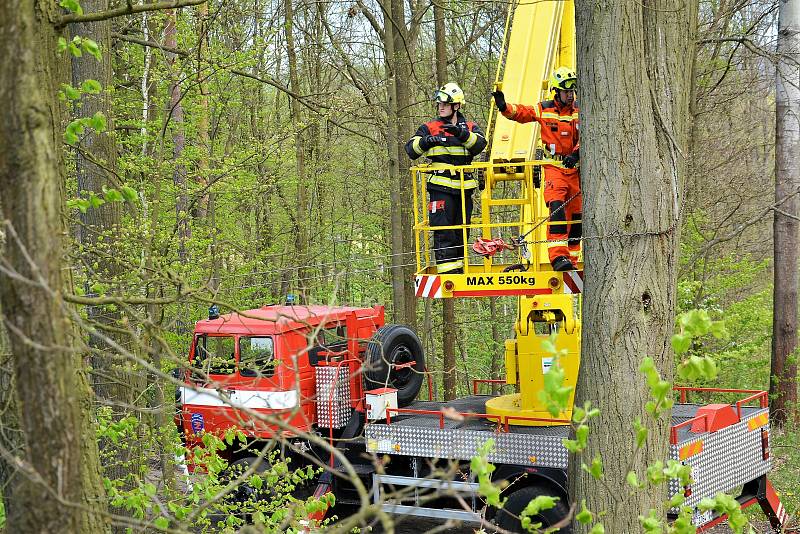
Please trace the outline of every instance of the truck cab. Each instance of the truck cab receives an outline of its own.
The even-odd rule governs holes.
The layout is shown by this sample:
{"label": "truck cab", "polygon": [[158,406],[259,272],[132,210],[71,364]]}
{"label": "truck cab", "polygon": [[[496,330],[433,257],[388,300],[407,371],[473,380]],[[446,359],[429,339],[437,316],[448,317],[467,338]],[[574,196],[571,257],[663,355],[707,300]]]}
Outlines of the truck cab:
{"label": "truck cab", "polygon": [[[236,313],[216,314],[197,322],[188,355],[188,367],[179,373],[183,383],[177,390],[178,409],[176,422],[190,449],[200,445],[204,431],[221,434],[232,428],[243,431],[254,442],[311,433],[323,434],[331,441],[339,437],[354,416],[365,412],[365,387],[396,389],[401,403],[406,404],[414,400],[420,388],[425,370],[421,343],[409,329],[396,325],[385,325],[383,306],[368,307],[272,305]],[[353,432],[362,430],[359,423]],[[363,416],[354,418],[363,422]]]}

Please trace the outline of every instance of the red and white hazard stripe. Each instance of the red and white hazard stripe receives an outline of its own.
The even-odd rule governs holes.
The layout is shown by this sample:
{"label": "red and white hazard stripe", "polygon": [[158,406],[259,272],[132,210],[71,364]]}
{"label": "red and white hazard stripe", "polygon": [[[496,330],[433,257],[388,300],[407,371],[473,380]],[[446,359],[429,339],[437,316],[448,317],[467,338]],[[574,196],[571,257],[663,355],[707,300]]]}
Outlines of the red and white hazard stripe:
{"label": "red and white hazard stripe", "polygon": [[575,294],[582,293],[583,287],[583,270],[579,271],[567,271],[563,273],[564,289],[564,294]]}
{"label": "red and white hazard stripe", "polygon": [[772,523],[773,528],[777,526],[785,526],[789,519],[788,514],[784,508],[779,496],[772,485],[770,481],[766,481],[766,495],[767,507],[765,507],[763,502],[761,503],[764,510],[769,516],[769,510],[774,514],[779,524]]}
{"label": "red and white hazard stripe", "polygon": [[776,514],[781,525],[785,525],[788,521],[788,515],[782,504],[783,503],[779,503],[778,509],[776,512]]}
{"label": "red and white hazard stripe", "polygon": [[416,292],[416,297],[438,298],[442,297],[441,281],[439,275],[418,275],[415,280]]}

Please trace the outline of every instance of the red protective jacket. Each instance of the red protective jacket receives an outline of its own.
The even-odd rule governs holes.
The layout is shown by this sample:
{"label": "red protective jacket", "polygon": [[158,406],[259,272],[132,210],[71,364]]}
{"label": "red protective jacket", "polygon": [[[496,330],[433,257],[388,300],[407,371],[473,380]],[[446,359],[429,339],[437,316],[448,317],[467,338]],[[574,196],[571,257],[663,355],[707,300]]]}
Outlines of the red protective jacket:
{"label": "red protective jacket", "polygon": [[[553,100],[546,100],[534,106],[529,106],[518,104],[508,104],[506,109],[502,114],[507,118],[522,123],[537,121],[541,127],[541,139],[547,153],[563,157],[572,153],[579,148],[579,110],[577,106],[571,106],[567,107]],[[564,169],[568,171],[573,170],[577,173],[577,169]]]}

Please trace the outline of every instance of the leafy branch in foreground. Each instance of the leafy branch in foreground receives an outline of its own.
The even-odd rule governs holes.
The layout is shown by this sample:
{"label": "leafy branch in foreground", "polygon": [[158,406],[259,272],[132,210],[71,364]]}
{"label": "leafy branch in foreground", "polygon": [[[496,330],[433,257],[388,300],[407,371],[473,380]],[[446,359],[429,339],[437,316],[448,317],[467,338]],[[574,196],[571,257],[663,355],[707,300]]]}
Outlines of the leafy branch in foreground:
{"label": "leafy branch in foreground", "polygon": [[[677,356],[685,355],[698,339],[710,334],[717,338],[727,337],[724,321],[713,321],[705,310],[692,310],[676,317],[676,332],[670,340]],[[667,462],[657,461],[648,467],[642,479],[634,470],[628,470],[625,480],[633,491],[662,491],[663,486],[674,478],[683,488],[691,484],[691,467],[670,458]],[[565,351],[557,351],[554,335],[542,344],[553,356],[553,364],[545,374],[540,399],[546,404],[551,415],[555,417],[567,410],[573,387],[563,385],[565,374],[558,361]],[[692,524],[693,509],[683,505],[686,498],[682,492],[678,492],[665,501],[666,508],[678,510],[677,518],[670,523],[654,509],[639,517],[642,528],[647,534],[696,534],[697,528]],[[652,358],[644,356],[639,370],[644,374],[651,398],[646,405],[646,412],[656,421],[669,415],[673,407],[672,384],[662,378]],[[491,506],[502,507],[505,501],[501,499],[502,487],[490,481],[494,466],[486,459],[493,447],[493,440],[488,440],[481,449],[479,455],[472,460],[472,468],[479,480],[480,492]],[[563,439],[563,445],[571,454],[582,454],[587,447],[590,434],[589,421],[601,413],[588,402],[582,407],[574,407],[572,417],[573,439]],[[721,492],[713,498],[704,498],[697,507],[701,511],[711,511],[728,516],[728,523],[735,534],[742,534],[748,522],[735,498]],[[709,357],[691,355],[680,363],[678,373],[681,378],[713,380],[717,374],[716,363]],[[531,521],[530,517],[554,506],[557,498],[537,496],[520,515],[522,526],[529,531],[540,529],[542,525]],[[600,518],[606,513],[589,510],[584,499],[574,519],[585,526],[594,522],[590,534],[603,534],[605,530]],[[604,483],[603,457],[597,455],[588,463],[582,463],[581,468],[600,483]],[[646,444],[649,433],[647,424],[638,419],[631,423],[636,436],[636,455]]]}

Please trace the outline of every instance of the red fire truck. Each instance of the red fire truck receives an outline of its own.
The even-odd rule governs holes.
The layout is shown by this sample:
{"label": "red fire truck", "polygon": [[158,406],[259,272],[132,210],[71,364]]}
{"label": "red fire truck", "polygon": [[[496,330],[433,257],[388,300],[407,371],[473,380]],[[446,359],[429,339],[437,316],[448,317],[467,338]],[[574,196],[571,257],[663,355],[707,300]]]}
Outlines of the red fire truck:
{"label": "red fire truck", "polygon": [[[252,450],[279,436],[295,465],[305,465],[311,452],[332,466],[318,481],[317,494],[333,491],[338,502],[360,503],[351,479],[330,475],[344,468],[320,443],[321,438],[342,453],[377,503],[391,513],[475,522],[491,519],[506,530],[521,531],[518,515],[533,497],[544,494],[560,496],[559,505],[532,519],[549,527],[567,515],[566,469],[570,457],[561,442],[570,432],[566,421],[552,421],[552,426],[520,426],[511,418],[486,415],[485,404],[493,396],[478,394],[482,381],[475,381],[473,395],[448,402],[415,400],[427,375],[422,345],[412,330],[401,325],[385,325],[383,307],[270,306],[213,317],[197,322],[180,396],[178,423],[189,447],[200,447],[203,432],[221,433],[235,426],[253,439],[248,450],[228,451],[230,463],[252,462]],[[700,499],[742,486],[739,501],[743,507],[759,503],[775,528],[780,528],[787,516],[766,477],[770,467],[768,410],[764,391],[716,390],[740,397],[731,404],[700,405],[688,403],[688,395],[698,388],[676,388],[681,399],[672,412],[670,457],[692,466],[692,486],[670,485],[670,494],[684,492],[687,506],[696,508],[694,522],[702,531],[725,519],[696,509]],[[508,481],[506,506],[500,511],[484,506],[469,468],[470,460],[489,438],[496,443],[488,458],[497,466],[493,479]],[[457,465],[458,479],[436,478],[446,464]],[[252,413],[275,416],[280,424],[271,424],[253,417]],[[390,488],[404,497],[386,500]]]}

